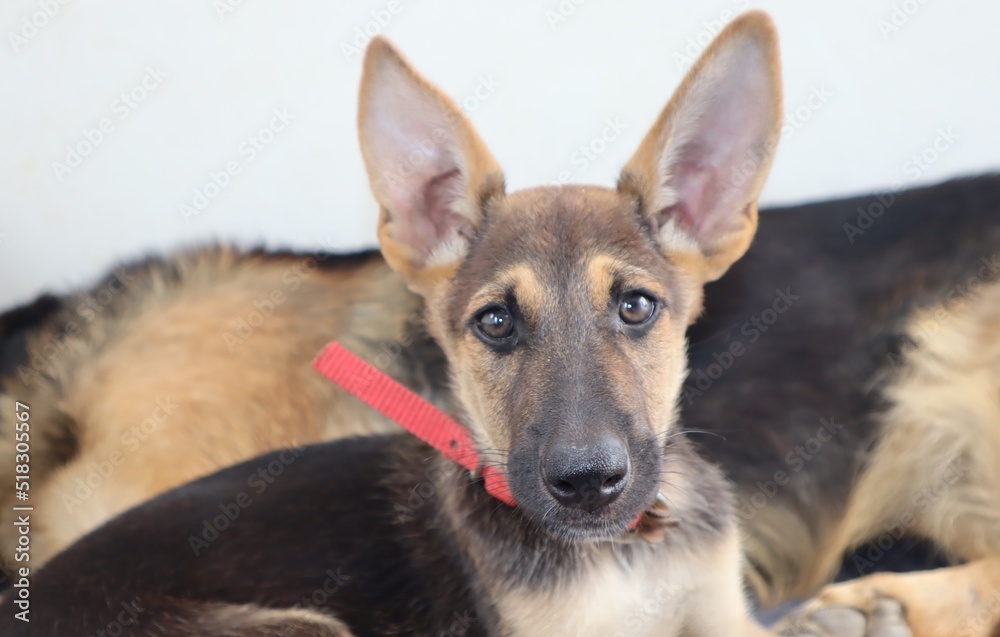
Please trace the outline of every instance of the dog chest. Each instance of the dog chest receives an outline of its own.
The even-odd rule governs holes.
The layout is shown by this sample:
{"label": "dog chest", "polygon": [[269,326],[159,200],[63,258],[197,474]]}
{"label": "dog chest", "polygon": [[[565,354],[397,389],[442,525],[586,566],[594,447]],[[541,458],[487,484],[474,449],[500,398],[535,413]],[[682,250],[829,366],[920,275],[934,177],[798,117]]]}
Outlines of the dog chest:
{"label": "dog chest", "polygon": [[594,637],[627,637],[650,635],[674,635],[679,632],[683,617],[681,610],[693,590],[694,574],[684,558],[665,561],[662,551],[650,552],[630,565],[617,558],[609,551],[576,578],[544,589],[524,587],[512,590],[497,600],[505,635],[520,637],[539,636]]}

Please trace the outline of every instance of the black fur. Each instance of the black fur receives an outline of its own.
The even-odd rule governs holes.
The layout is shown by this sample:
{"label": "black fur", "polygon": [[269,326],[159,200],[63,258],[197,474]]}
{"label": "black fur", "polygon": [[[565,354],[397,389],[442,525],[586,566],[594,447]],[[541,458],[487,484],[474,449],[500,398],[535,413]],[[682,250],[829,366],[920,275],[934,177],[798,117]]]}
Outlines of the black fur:
{"label": "black fur", "polygon": [[32,302],[15,307],[0,314],[0,392],[3,388],[3,378],[13,373],[17,366],[25,363],[28,359],[27,336],[30,332],[37,330],[63,307],[63,299],[52,294],[44,294]]}

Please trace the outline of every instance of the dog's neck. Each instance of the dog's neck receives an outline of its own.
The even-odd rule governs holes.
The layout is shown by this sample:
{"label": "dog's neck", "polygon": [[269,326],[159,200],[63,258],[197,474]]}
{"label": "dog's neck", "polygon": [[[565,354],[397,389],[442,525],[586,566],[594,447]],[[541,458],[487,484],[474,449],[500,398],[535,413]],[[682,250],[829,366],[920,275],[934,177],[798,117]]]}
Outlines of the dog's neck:
{"label": "dog's neck", "polygon": [[679,435],[665,452],[666,480],[662,489],[670,504],[674,523],[663,533],[661,542],[650,542],[625,534],[604,539],[572,540],[542,526],[542,521],[519,508],[507,507],[488,495],[483,488],[465,469],[436,454],[428,464],[431,468],[425,475],[432,477],[444,524],[456,541],[465,561],[500,588],[558,586],[561,580],[578,578],[603,557],[614,557],[624,568],[654,555],[693,551],[709,545],[732,530],[734,517],[731,493],[720,471],[699,457]]}

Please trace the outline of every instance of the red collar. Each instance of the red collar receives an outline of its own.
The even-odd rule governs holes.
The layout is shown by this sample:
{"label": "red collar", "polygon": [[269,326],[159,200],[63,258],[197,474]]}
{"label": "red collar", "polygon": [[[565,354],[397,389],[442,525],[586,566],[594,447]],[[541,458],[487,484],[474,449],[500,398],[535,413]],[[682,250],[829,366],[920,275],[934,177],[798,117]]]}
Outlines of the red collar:
{"label": "red collar", "polygon": [[516,506],[505,476],[490,465],[480,466],[480,455],[467,430],[446,414],[415,393],[371,365],[335,341],[327,345],[313,362],[313,367],[323,375],[442,453],[445,457],[482,476],[488,494],[510,506]]}
{"label": "red collar", "polygon": [[[481,465],[478,451],[468,431],[453,419],[421,397],[351,352],[338,342],[334,341],[327,345],[313,361],[313,367],[323,375],[436,449],[443,455],[483,478],[486,490],[491,496],[509,506],[517,506],[504,475],[491,465]],[[629,526],[631,536],[654,542],[662,540],[664,530],[676,524],[670,515],[662,494],[650,510],[638,516]]]}

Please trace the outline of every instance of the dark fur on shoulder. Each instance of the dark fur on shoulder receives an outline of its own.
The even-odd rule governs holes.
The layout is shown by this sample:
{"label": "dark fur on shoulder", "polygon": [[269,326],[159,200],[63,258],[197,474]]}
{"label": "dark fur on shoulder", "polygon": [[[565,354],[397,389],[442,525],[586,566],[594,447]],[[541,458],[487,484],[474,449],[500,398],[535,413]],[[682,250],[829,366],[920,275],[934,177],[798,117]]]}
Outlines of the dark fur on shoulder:
{"label": "dark fur on shoulder", "polygon": [[28,360],[27,334],[40,329],[47,319],[56,313],[62,306],[62,299],[54,295],[46,294],[29,303],[8,310],[0,315],[0,384],[4,378],[13,373],[18,365],[24,364]]}

